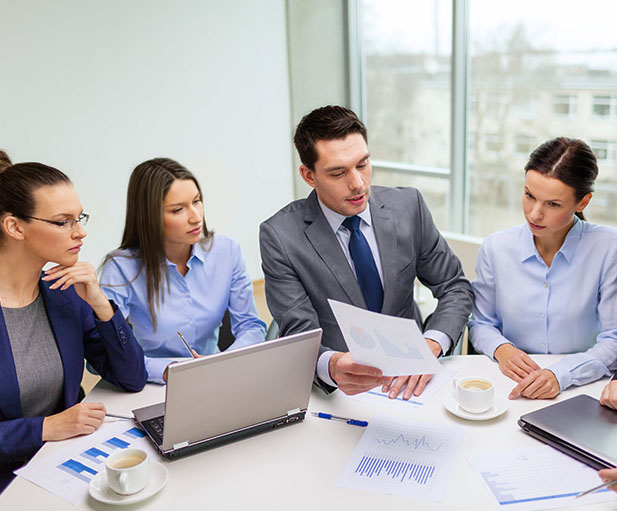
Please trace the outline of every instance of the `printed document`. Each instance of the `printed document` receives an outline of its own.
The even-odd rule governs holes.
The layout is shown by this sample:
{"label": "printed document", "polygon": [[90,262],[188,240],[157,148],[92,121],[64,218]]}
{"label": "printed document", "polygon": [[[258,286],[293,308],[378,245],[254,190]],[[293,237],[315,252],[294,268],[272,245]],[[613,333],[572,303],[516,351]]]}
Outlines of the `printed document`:
{"label": "printed document", "polygon": [[463,438],[464,430],[461,426],[434,424],[376,416],[370,419],[368,426],[352,455],[346,464],[337,481],[338,485],[356,489],[374,491],[424,500],[439,501],[443,499],[458,453]]}
{"label": "printed document", "polygon": [[333,300],[328,300],[352,356],[355,362],[367,365],[381,369],[385,376],[413,375],[422,374],[434,374],[441,371],[442,367],[427,345],[422,333],[414,320],[379,314]]}

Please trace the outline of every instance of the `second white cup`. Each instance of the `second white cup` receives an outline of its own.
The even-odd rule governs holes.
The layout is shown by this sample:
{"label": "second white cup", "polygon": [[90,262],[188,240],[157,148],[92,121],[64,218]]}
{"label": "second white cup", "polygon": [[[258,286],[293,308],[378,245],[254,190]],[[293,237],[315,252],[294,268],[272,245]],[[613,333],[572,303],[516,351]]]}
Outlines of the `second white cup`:
{"label": "second white cup", "polygon": [[453,380],[455,395],[459,405],[464,410],[471,413],[482,413],[487,411],[493,406],[494,398],[494,386],[491,380],[478,376],[462,378]]}
{"label": "second white cup", "polygon": [[146,451],[139,449],[125,449],[111,455],[106,462],[107,483],[112,490],[121,495],[130,495],[136,493],[144,488],[149,481],[150,473],[150,462]]}

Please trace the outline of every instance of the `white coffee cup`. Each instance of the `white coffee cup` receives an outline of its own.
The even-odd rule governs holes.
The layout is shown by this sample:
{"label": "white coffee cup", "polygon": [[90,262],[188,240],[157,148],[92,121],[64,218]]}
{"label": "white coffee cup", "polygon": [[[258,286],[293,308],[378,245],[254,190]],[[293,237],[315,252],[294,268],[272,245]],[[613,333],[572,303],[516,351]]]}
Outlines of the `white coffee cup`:
{"label": "white coffee cup", "polygon": [[473,376],[460,379],[454,379],[453,381],[456,398],[460,407],[464,410],[471,413],[484,413],[492,407],[494,399],[494,386],[491,380],[480,376]]}
{"label": "white coffee cup", "polygon": [[130,495],[138,492],[144,488],[148,482],[150,475],[150,461],[146,451],[139,449],[124,449],[113,454],[107,459],[106,464],[107,483],[112,490],[121,495]]}

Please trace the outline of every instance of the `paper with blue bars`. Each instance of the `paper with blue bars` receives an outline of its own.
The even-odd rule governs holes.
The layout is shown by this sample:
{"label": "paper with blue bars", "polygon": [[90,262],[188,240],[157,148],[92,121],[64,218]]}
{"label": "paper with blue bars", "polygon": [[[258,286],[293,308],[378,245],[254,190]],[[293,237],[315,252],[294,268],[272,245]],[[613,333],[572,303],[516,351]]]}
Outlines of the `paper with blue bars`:
{"label": "paper with blue bars", "polygon": [[597,471],[570,457],[548,446],[538,445],[529,448],[478,453],[466,456],[469,462],[495,499],[499,509],[517,511],[530,511],[559,508],[569,506],[588,506],[603,502],[617,502],[617,497],[612,491],[605,489],[576,500],[573,498],[578,494],[601,483]]}
{"label": "paper with blue bars", "polygon": [[101,471],[105,470],[105,461],[110,455],[119,450],[134,447],[146,450],[151,455],[152,459],[156,459],[155,451],[142,430],[136,427],[134,421],[112,420],[107,419],[97,431],[90,435],[72,439],[61,443],[64,447],[44,457],[38,456],[27,465],[15,472],[20,476],[25,478],[64,499],[74,504],[82,504],[88,500],[88,487],[91,480]]}
{"label": "paper with blue bars", "polygon": [[452,425],[442,425],[419,422],[403,421],[388,417],[373,417],[350,459],[345,466],[337,481],[337,485],[364,490],[369,490],[419,499],[437,501],[442,500],[463,438],[464,431],[463,427]]}

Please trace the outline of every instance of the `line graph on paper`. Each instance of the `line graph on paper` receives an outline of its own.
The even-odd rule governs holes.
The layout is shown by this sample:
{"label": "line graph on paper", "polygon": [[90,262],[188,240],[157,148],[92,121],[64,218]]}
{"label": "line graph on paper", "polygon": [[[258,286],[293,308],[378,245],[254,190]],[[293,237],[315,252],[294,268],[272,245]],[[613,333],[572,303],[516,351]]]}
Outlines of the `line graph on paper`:
{"label": "line graph on paper", "polygon": [[458,427],[396,421],[390,418],[378,420],[372,419],[366,431],[339,479],[339,484],[352,487],[357,487],[433,500],[443,493],[454,460],[462,438],[462,430]]}

